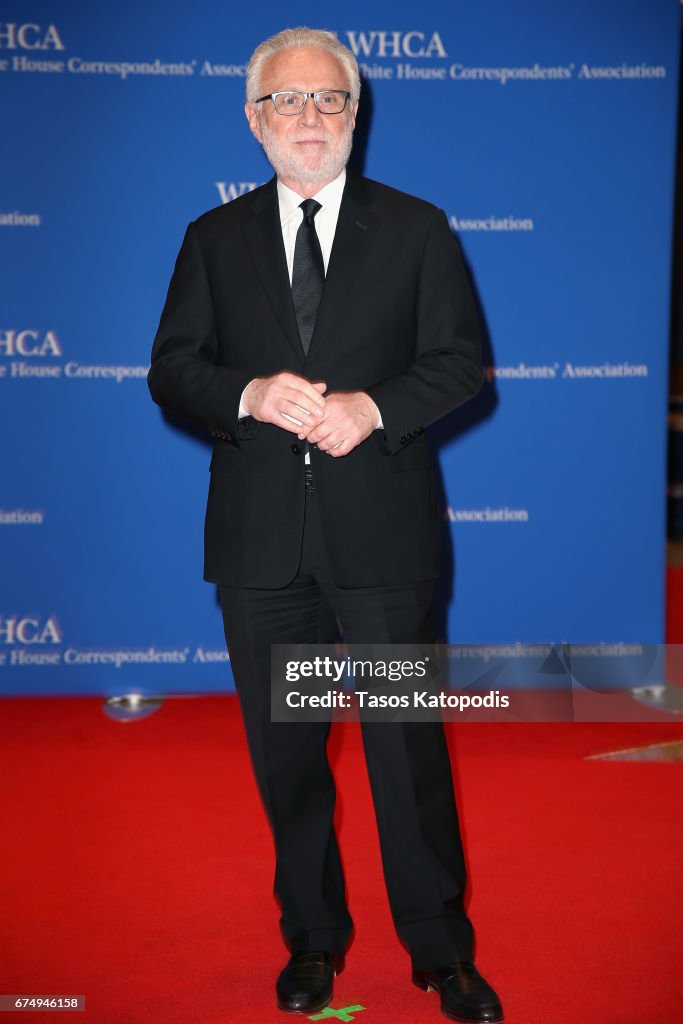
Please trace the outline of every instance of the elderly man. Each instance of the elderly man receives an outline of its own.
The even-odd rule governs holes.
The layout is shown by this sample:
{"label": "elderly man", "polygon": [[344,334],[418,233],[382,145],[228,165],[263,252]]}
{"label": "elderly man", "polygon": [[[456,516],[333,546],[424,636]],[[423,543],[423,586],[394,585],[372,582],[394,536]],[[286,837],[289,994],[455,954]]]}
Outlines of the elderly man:
{"label": "elderly man", "polygon": [[[331,32],[287,29],[257,47],[248,66],[246,116],[276,173],[268,184],[190,223],[178,257],[153,349],[149,385],[156,403],[205,426],[215,438],[205,532],[205,578],[219,585],[226,636],[256,777],[275,839],[275,891],[281,906],[281,932],[291,955],[276,984],[279,1009],[310,1014],[328,1005],[352,929],[333,820],[335,789],[325,750],[330,723],[273,723],[270,714],[270,644],[333,642],[338,623],[348,644],[433,642],[433,588],[438,569],[438,527],[425,427],[475,395],[482,381],[477,321],[461,258],[444,214],[432,205],[347,171],[361,84],[355,57]],[[363,738],[391,910],[400,939],[410,952],[415,984],[440,991],[442,1013],[458,1021],[502,1021],[500,1002],[472,963],[472,929],[463,907],[465,870],[447,750],[441,722],[363,724]]]}

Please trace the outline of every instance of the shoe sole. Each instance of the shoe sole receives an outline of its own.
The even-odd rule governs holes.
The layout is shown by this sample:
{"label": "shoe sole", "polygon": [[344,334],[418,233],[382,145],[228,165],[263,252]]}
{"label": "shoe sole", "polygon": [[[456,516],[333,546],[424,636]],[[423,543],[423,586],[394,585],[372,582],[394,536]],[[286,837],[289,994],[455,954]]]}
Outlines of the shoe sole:
{"label": "shoe sole", "polygon": [[331,1002],[331,998],[316,1006],[305,1009],[299,1010],[284,1006],[277,1002],[277,1008],[281,1011],[292,1015],[305,1016],[321,1011]]}

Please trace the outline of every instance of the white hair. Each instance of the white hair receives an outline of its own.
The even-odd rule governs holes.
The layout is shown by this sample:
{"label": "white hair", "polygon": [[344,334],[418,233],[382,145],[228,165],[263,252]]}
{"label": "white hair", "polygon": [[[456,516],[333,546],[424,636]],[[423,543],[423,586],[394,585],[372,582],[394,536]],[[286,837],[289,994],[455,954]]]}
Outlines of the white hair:
{"label": "white hair", "polygon": [[337,59],[346,74],[352,103],[359,99],[361,82],[357,61],[351,50],[339,41],[334,32],[303,27],[290,29],[285,29],[262,42],[255,49],[249,61],[246,78],[246,94],[247,102],[253,102],[263,94],[262,83],[262,74],[265,63],[278,52],[286,49],[298,47],[317,47],[330,53]]}

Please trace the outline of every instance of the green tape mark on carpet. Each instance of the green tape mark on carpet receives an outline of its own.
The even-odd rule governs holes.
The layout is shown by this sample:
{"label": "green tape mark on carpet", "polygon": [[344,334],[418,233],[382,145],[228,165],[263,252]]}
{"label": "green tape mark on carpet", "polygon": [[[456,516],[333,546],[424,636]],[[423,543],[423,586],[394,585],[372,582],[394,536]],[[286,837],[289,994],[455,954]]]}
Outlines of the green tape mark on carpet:
{"label": "green tape mark on carpet", "polygon": [[359,1005],[351,1005],[337,1009],[329,1006],[319,1013],[308,1017],[309,1020],[337,1020],[347,1022],[355,1020],[353,1013],[364,1010],[365,1006]]}

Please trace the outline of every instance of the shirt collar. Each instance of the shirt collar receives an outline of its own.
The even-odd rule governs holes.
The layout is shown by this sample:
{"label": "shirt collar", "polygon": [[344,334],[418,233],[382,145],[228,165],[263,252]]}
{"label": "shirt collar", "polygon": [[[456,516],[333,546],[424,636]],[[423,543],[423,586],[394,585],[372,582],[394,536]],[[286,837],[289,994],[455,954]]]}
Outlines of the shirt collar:
{"label": "shirt collar", "polygon": [[[312,197],[322,205],[323,211],[327,208],[338,209],[340,205],[346,178],[346,171],[344,167],[338,177],[324,186],[324,187]],[[283,226],[299,209],[303,197],[284,184],[278,179],[277,188],[281,222]]]}

